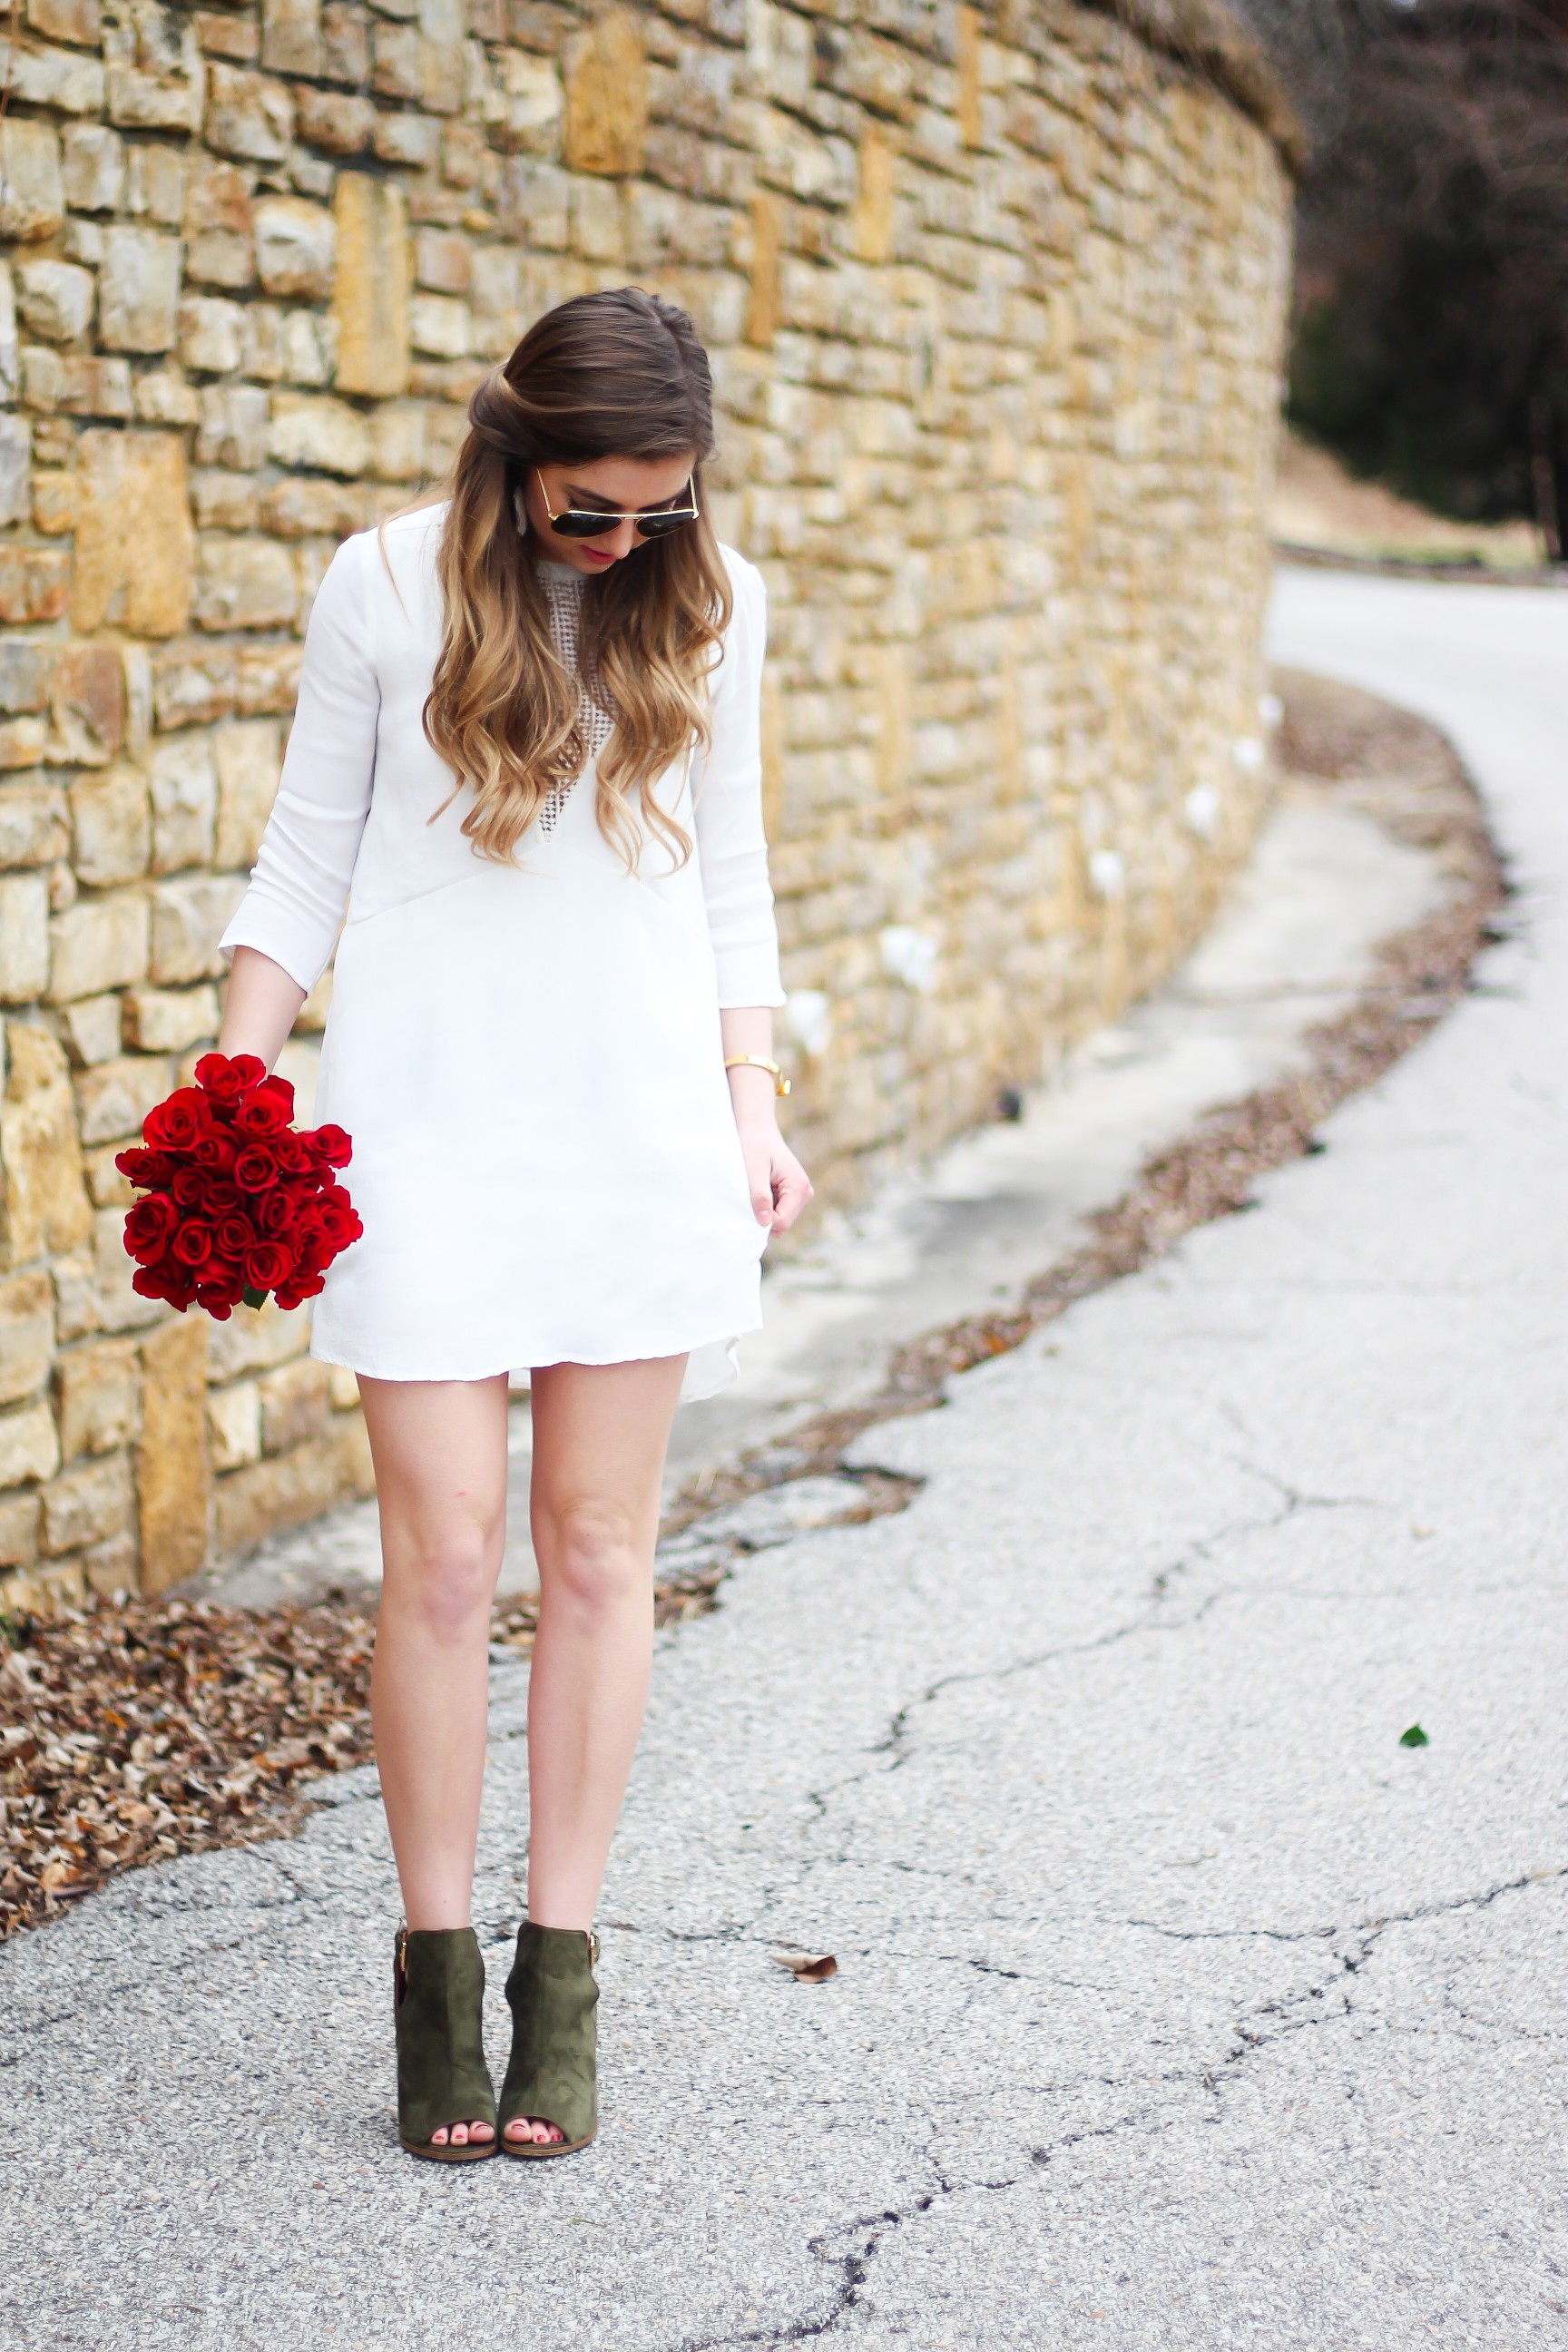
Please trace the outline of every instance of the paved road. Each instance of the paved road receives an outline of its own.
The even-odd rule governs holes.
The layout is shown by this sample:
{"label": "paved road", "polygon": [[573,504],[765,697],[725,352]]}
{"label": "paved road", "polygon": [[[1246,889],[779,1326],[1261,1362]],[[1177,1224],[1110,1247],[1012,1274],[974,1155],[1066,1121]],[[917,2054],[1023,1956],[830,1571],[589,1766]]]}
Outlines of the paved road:
{"label": "paved road", "polygon": [[[0,2220],[0,2340],[8,2345],[389,2347],[486,2341],[689,2352],[825,2337],[864,2347],[1198,2347],[1210,2352],[1568,2346],[1563,2096],[1568,2082],[1568,1733],[1564,1727],[1564,1003],[1568,997],[1568,598],[1307,575],[1282,583],[1279,650],[1412,703],[1449,727],[1486,787],[1519,884],[1519,938],[1489,953],[1479,989],[1422,1049],[1331,1124],[1327,1152],[1268,1181],[1260,1202],[956,1387],[947,1410],[874,1433],[865,1451],[928,1482],[907,1514],[764,1553],[667,1650],[605,1910],[607,2128],[582,2160],[446,2176],[401,2160],[389,2137],[384,1961],[396,1898],[364,1774],[295,1843],[143,1873],[4,1955],[5,2195]],[[515,1911],[522,1690],[501,1675],[479,1917],[498,1959]],[[799,1987],[771,1958],[786,1944],[837,1952],[836,1980]]]}

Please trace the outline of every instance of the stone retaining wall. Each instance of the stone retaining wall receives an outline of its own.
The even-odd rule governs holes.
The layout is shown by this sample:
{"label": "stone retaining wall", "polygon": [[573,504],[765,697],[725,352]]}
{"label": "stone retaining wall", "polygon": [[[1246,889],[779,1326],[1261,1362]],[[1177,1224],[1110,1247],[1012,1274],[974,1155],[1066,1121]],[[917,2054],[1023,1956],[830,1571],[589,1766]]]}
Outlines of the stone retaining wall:
{"label": "stone retaining wall", "polygon": [[[370,1483],[353,1382],[308,1360],[301,1318],[173,1318],[131,1292],[113,1155],[215,1033],[222,977],[215,943],[241,887],[274,790],[311,594],[338,539],[408,499],[447,464],[474,380],[547,304],[633,277],[688,303],[714,350],[722,415],[721,526],[769,574],[774,646],[764,719],[799,1139],[831,1201],[967,1123],[1170,967],[1250,838],[1260,786],[1258,636],[1287,266],[1288,181],[1268,86],[1195,0],[1138,9],[1144,37],[1068,0],[1000,0],[993,6],[700,0],[588,15],[537,0],[291,0],[185,9],[142,0],[21,0],[0,141],[0,954],[6,1055],[0,1119],[0,1604],[167,1582]],[[308,1086],[329,988],[322,984],[283,1065]]]}

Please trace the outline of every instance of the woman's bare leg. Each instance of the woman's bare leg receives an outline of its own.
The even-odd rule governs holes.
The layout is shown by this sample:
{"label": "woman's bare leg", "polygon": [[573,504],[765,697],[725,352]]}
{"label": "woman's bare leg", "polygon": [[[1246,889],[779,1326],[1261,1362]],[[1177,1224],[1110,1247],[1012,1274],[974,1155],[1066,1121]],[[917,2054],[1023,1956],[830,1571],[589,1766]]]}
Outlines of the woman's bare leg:
{"label": "woman's bare leg", "polygon": [[[362,1378],[360,1383],[375,1468],[384,1558],[384,1580],[372,1677],[372,1707],[378,1769],[408,1926],[420,1930],[468,1927],[486,1746],[489,1614],[504,1548],[507,1465],[507,1381],[503,1376],[478,1382],[398,1382]],[[493,2137],[492,2126],[478,2121],[451,2127],[454,2146]],[[431,2137],[437,2146],[448,2137],[444,2128]]]}
{"label": "woman's bare leg", "polygon": [[[529,1718],[531,1812],[528,1912],[539,1926],[591,1928],[611,1838],[619,1813],[646,1706],[652,1647],[652,1566],[665,1455],[685,1362],[684,1357],[604,1367],[561,1364],[535,1370],[532,1388],[533,1447],[531,1526],[541,1580],[540,1618],[531,1676]],[[561,2136],[553,2126],[521,2121],[507,2126],[508,2136],[546,2142]]]}

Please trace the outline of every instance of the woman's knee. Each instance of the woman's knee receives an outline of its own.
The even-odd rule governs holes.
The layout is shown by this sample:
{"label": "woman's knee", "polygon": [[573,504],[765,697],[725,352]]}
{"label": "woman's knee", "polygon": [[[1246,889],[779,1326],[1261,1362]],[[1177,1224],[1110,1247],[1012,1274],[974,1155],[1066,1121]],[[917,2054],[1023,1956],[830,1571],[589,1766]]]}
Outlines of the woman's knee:
{"label": "woman's knee", "polygon": [[535,1536],[547,1588],[586,1614],[600,1614],[648,1590],[650,1573],[647,1536],[634,1515],[621,1505],[592,1498],[541,1509]]}
{"label": "woman's knee", "polygon": [[456,1639],[470,1628],[475,1617],[488,1618],[499,1569],[499,1545],[496,1532],[478,1525],[461,1524],[434,1534],[408,1534],[385,1548],[387,1573],[431,1634],[438,1639]]}

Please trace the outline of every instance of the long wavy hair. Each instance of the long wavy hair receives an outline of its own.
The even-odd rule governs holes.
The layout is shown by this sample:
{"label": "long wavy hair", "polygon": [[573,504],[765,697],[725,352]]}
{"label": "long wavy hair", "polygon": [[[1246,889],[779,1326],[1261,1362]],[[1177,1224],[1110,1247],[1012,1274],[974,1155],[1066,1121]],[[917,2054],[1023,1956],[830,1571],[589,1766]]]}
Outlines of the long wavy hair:
{"label": "long wavy hair", "polygon": [[[637,288],[622,288],[572,299],[541,317],[471,398],[468,432],[456,461],[437,555],[445,631],[423,721],[431,746],[476,795],[461,827],[481,856],[507,862],[549,793],[571,784],[587,760],[587,698],[609,712],[613,730],[597,761],[596,818],[602,834],[633,869],[647,829],[681,863],[691,854],[689,835],[654,797],[655,780],[709,736],[707,676],[731,610],[730,585],[702,496],[701,466],[713,453],[711,379],[708,357],[686,312]],[[584,584],[576,675],[568,673],[551,630],[545,591],[535,567],[551,553],[521,522],[521,493],[532,468],[615,457],[653,460],[691,452],[700,520],[641,548]]]}

